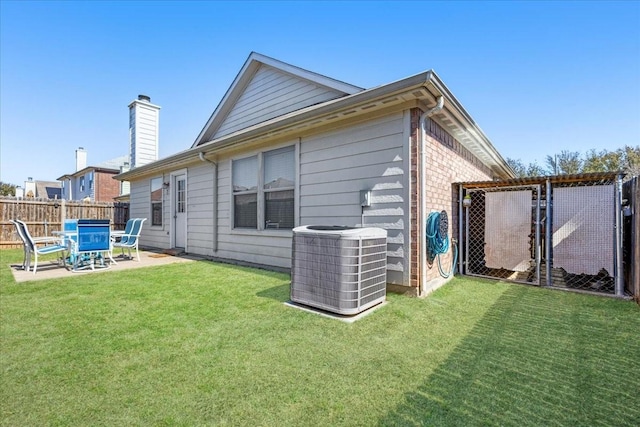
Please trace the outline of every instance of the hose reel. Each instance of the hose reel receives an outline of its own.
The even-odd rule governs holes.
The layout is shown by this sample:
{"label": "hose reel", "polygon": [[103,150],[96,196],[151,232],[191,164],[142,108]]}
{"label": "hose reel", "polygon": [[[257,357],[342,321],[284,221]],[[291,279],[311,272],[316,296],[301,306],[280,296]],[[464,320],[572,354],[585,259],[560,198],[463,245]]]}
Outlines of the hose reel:
{"label": "hose reel", "polygon": [[443,270],[440,255],[447,253],[450,245],[449,236],[447,235],[448,227],[448,216],[445,210],[438,212],[431,212],[426,221],[427,254],[431,263],[437,258],[439,272],[442,277],[447,278],[454,274],[458,253],[457,246],[454,242],[454,254],[451,267],[448,273]]}

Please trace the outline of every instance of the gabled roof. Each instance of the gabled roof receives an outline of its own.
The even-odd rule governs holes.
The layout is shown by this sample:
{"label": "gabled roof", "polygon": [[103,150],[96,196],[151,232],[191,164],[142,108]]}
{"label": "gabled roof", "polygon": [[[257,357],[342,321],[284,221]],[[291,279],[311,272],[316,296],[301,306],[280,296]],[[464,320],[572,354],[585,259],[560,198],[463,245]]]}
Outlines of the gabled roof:
{"label": "gabled roof", "polygon": [[[390,83],[364,90],[284,64],[258,54],[253,53],[194,143],[190,148],[170,156],[117,175],[115,179],[129,181],[205,160],[205,156],[215,156],[222,150],[248,143],[256,143],[277,138],[294,137],[311,132],[316,128],[370,116],[375,112],[411,105],[424,109],[433,107],[441,95],[444,100],[444,108],[431,117],[438,122],[467,149],[494,172],[496,178],[509,179],[516,175],[473,119],[433,70],[427,71]],[[244,88],[250,86],[244,79],[257,73],[249,71],[253,67],[271,66],[267,62],[296,70],[300,73],[325,81],[327,86],[330,82],[342,86],[341,96],[284,113],[253,123],[247,123],[223,134],[216,133],[230,112],[237,105],[231,100],[240,100]]]}
{"label": "gabled roof", "polygon": [[61,183],[56,181],[57,182],[47,181],[35,181],[36,191],[36,197],[43,198],[53,199],[57,198],[61,198]]}
{"label": "gabled roof", "polygon": [[257,53],[252,52],[192,146],[196,147],[209,141],[248,127],[303,108],[346,96],[362,91],[363,89],[277,60]]}

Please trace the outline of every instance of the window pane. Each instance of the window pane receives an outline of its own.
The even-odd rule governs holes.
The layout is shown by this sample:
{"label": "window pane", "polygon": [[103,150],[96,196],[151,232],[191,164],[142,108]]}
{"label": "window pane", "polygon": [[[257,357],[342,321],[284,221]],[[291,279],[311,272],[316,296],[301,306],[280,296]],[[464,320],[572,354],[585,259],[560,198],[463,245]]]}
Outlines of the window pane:
{"label": "window pane", "polygon": [[250,228],[257,229],[257,194],[234,195],[234,227],[239,228]]}
{"label": "window pane", "polygon": [[265,229],[292,229],[294,225],[294,190],[288,190],[286,191],[277,191],[265,193]]}
{"label": "window pane", "polygon": [[176,181],[177,185],[177,212],[181,213],[185,213],[186,203],[186,183],[184,179],[180,179]]}
{"label": "window pane", "polygon": [[162,224],[162,203],[160,202],[152,202],[151,209],[152,209],[152,213],[151,218],[152,218],[151,225],[156,226],[161,226]]}
{"label": "window pane", "polygon": [[257,156],[233,161],[232,168],[233,192],[241,191],[257,190],[258,164]]}
{"label": "window pane", "polygon": [[264,153],[264,189],[286,188],[290,188],[294,186],[295,178],[295,155],[294,146],[271,151]]}
{"label": "window pane", "polygon": [[150,193],[151,205],[151,226],[162,226],[162,178],[155,178],[150,181],[150,187],[151,195]]}

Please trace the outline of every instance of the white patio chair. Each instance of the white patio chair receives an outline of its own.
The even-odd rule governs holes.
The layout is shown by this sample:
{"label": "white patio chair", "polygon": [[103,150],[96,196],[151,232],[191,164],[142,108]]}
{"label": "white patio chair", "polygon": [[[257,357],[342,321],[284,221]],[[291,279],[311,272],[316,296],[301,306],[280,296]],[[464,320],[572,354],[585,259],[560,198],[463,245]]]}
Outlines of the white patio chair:
{"label": "white patio chair", "polygon": [[114,235],[115,240],[112,244],[113,248],[121,248],[123,258],[124,256],[124,248],[128,249],[128,255],[130,259],[132,258],[131,249],[135,249],[138,262],[140,261],[140,257],[138,247],[140,234],[142,230],[142,225],[147,218],[135,218],[128,221],[123,234]]}
{"label": "white patio chair", "polygon": [[23,244],[24,258],[23,257],[22,269],[28,271],[29,269],[31,255],[30,253],[29,244],[26,237],[23,232],[19,223],[13,220],[10,220],[11,223],[14,224],[17,233]]}
{"label": "white patio chair", "polygon": [[[26,224],[23,221],[15,220],[21,230],[28,248],[29,253],[34,255],[34,260],[33,273],[36,273],[38,265],[38,255],[45,255],[53,253],[64,252],[68,250],[67,246],[61,244],[53,238],[39,239],[36,242],[31,235]],[[30,266],[30,255],[27,261],[27,271],[29,270]],[[64,257],[59,257],[59,263],[61,262],[64,266]],[[39,244],[45,244],[42,247],[38,247]]]}

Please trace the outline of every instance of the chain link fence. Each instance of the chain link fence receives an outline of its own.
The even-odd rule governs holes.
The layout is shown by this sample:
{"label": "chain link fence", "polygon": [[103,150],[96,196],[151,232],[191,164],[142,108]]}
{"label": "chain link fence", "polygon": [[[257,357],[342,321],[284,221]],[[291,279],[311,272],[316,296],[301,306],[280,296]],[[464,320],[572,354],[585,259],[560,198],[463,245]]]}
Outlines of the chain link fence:
{"label": "chain link fence", "polygon": [[520,179],[501,182],[461,183],[462,206],[460,229],[462,240],[461,270],[464,274],[530,284],[620,296],[624,295],[622,271],[622,231],[621,178],[618,174],[584,174]]}

